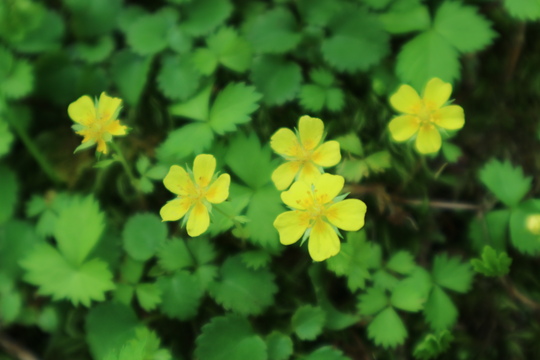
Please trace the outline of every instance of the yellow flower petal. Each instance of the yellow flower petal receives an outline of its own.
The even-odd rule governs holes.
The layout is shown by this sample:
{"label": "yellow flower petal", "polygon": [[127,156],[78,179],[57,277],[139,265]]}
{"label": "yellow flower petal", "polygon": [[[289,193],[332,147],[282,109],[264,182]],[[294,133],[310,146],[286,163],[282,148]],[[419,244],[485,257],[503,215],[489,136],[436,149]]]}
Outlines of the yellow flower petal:
{"label": "yellow flower petal", "polygon": [[302,167],[301,168],[299,173],[298,180],[301,181],[311,184],[321,175],[321,171],[311,162],[304,162]]}
{"label": "yellow flower petal", "polygon": [[447,83],[438,78],[432,78],[427,84],[424,90],[423,98],[427,106],[432,109],[437,109],[444,105],[448,100],[451,94],[452,90],[452,85],[449,83]]}
{"label": "yellow flower petal", "polygon": [[213,155],[205,154],[200,154],[195,158],[193,168],[193,172],[195,181],[200,187],[204,187],[208,186],[213,176],[216,166],[216,160]]}
{"label": "yellow flower petal", "polygon": [[340,193],[343,188],[344,184],[344,179],[342,176],[325,173],[320,176],[313,184],[315,189],[315,195],[317,199],[320,204],[324,204],[328,203],[334,199]]}
{"label": "yellow flower petal", "polygon": [[105,141],[101,138],[98,138],[97,141],[97,152],[102,152],[103,154],[107,154],[108,152],[108,148]]}
{"label": "yellow flower petal", "polygon": [[293,131],[287,128],[281,128],[271,137],[270,141],[270,145],[273,150],[277,153],[285,156],[289,158],[297,158],[300,154],[300,146],[297,137]]}
{"label": "yellow flower petal", "polygon": [[307,183],[300,181],[296,181],[290,188],[290,189],[281,193],[281,198],[284,203],[288,206],[295,209],[306,209],[313,205],[312,193],[311,188]]}
{"label": "yellow flower petal", "polygon": [[189,218],[187,224],[187,231],[189,236],[194,237],[198,236],[205,232],[209,228],[210,220],[208,210],[202,202],[198,201],[195,205],[190,213]]}
{"label": "yellow flower petal", "polygon": [[299,121],[299,132],[300,138],[303,148],[307,150],[311,150],[318,146],[322,138],[324,130],[324,125],[322,121],[317,118],[313,118],[309,116],[302,116]]}
{"label": "yellow flower petal", "polygon": [[277,230],[279,234],[280,239],[280,243],[284,245],[289,245],[294,243],[298,241],[306,231],[309,224],[309,215],[304,212],[300,211],[287,211],[277,216],[273,224]]}
{"label": "yellow flower petal", "polygon": [[340,144],[336,141],[329,141],[324,143],[315,150],[312,156],[312,161],[316,164],[320,166],[327,167],[333,166],[339,163],[341,159],[340,148]]}
{"label": "yellow flower petal", "polygon": [[126,134],[127,126],[121,125],[120,121],[118,120],[114,120],[106,126],[106,130],[104,130],[112,135],[113,135],[117,136]]}
{"label": "yellow flower petal", "polygon": [[81,97],[72,103],[68,107],[68,114],[73,121],[80,124],[87,126],[91,124],[96,121],[96,111],[94,103],[90,97],[85,95]]}
{"label": "yellow flower petal", "polygon": [[309,239],[308,248],[310,255],[314,261],[323,261],[339,253],[340,249],[340,242],[338,237],[331,225],[321,220],[317,220],[312,228]]}
{"label": "yellow flower petal", "polygon": [[364,226],[364,220],[367,207],[366,207],[365,203],[357,199],[347,199],[342,201],[341,201],[334,204],[329,207],[326,212],[327,219],[335,226],[343,230],[350,231],[356,231],[360,229]]}
{"label": "yellow flower petal", "polygon": [[417,114],[423,104],[416,90],[408,85],[401,85],[397,91],[390,98],[390,102],[393,107],[400,112],[408,114]]}
{"label": "yellow flower petal", "polygon": [[120,98],[109,97],[105,92],[102,92],[99,99],[98,104],[98,111],[99,117],[103,120],[109,120],[117,111],[121,105],[122,101]]}
{"label": "yellow flower petal", "polygon": [[230,174],[221,174],[212,184],[209,188],[206,194],[206,199],[211,203],[217,204],[221,203],[227,199],[229,195],[230,179]]}
{"label": "yellow flower petal", "polygon": [[194,185],[187,172],[181,167],[177,165],[173,165],[166,176],[163,181],[165,187],[170,191],[175,194],[179,195],[186,196],[195,192]]}
{"label": "yellow flower petal", "polygon": [[192,204],[191,199],[187,198],[177,198],[168,202],[161,208],[160,213],[161,217],[163,221],[175,221],[180,219],[187,213],[190,208]]}
{"label": "yellow flower petal", "polygon": [[418,131],[420,124],[419,120],[416,116],[406,115],[396,117],[389,123],[389,127],[390,133],[393,139],[398,142],[405,141],[412,137]]}
{"label": "yellow flower petal", "polygon": [[420,153],[425,154],[433,153],[438,152],[441,147],[442,140],[439,131],[432,125],[425,125],[420,127],[415,144],[416,148]]}
{"label": "yellow flower petal", "polygon": [[271,178],[275,185],[278,190],[286,190],[293,181],[297,174],[301,166],[301,162],[297,161],[290,161],[281,165],[275,169],[271,176]]}
{"label": "yellow flower petal", "polygon": [[440,126],[446,129],[453,130],[457,130],[462,128],[465,122],[464,116],[464,112],[462,107],[457,105],[449,105],[451,106],[446,106],[437,111],[435,115],[435,123]]}

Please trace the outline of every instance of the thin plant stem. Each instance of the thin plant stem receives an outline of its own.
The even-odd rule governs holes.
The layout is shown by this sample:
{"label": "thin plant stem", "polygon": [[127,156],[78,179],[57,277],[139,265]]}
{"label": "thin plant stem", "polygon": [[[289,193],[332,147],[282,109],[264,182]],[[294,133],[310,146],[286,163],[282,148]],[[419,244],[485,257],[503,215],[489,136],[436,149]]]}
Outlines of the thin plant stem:
{"label": "thin plant stem", "polygon": [[112,142],[109,143],[115,152],[121,164],[133,187],[139,192],[140,192],[138,182],[124,156],[123,153],[120,148],[116,143]]}

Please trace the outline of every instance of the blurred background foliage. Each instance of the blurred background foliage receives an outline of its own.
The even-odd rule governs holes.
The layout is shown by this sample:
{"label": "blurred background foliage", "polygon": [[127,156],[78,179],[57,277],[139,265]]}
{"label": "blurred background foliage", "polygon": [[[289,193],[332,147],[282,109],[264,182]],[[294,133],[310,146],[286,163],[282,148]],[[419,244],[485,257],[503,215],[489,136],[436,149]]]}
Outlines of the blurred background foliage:
{"label": "blurred background foliage", "polygon": [[[540,285],[536,276],[540,238],[524,226],[531,215],[540,213],[539,186],[532,176],[540,169],[538,121],[540,110],[539,34],[540,4],[537,0],[282,0],[266,1],[244,0],[1,0],[0,11],[0,359],[211,360],[252,360],[433,359],[533,359],[539,352]],[[369,204],[365,230],[345,236],[340,254],[322,263],[312,263],[304,247],[282,247],[271,222],[285,209],[269,176],[278,163],[267,142],[279,127],[294,127],[303,113],[324,119],[329,138],[340,141],[343,159],[334,171],[347,179],[347,191]],[[421,91],[427,80],[435,76],[454,84],[455,103],[465,108],[466,126],[457,135],[449,133],[439,155],[422,157],[408,144],[392,144],[385,127],[394,115],[387,98],[404,82]],[[220,169],[233,175],[229,201],[216,210],[208,234],[191,240],[176,223],[162,223],[157,211],[171,197],[161,184],[170,165],[191,163],[195,154],[214,153]],[[98,96],[103,90],[125,101],[120,118],[132,131],[118,141],[127,161],[116,155],[96,160],[91,149],[73,154],[81,139],[71,131],[67,105],[83,95]]]}

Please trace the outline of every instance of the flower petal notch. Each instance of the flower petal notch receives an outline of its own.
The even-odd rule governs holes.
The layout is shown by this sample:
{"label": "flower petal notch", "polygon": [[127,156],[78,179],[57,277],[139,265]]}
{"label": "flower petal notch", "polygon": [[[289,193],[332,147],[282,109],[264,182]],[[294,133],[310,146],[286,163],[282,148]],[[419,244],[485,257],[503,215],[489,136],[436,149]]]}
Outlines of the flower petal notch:
{"label": "flower petal notch", "polygon": [[224,202],[229,196],[230,174],[223,174],[216,176],[215,172],[216,164],[216,160],[213,155],[205,154],[200,154],[194,159],[193,171],[185,169],[177,165],[172,166],[163,181],[166,188],[178,197],[170,201],[161,208],[160,214],[163,221],[176,221],[184,218],[188,235],[192,237],[196,237],[204,233],[208,228],[210,224],[210,211],[213,204],[218,204]]}
{"label": "flower petal notch", "polygon": [[273,223],[279,234],[280,242],[284,245],[290,245],[295,243],[303,236],[308,238],[308,250],[313,261],[323,261],[339,253],[340,245],[338,229],[349,231],[359,231],[364,225],[364,221],[367,208],[363,201],[356,199],[349,199],[343,200],[343,196],[338,196],[344,185],[344,177],[325,173],[321,175],[311,184],[301,181],[297,181],[286,191],[281,194],[282,201],[292,209],[279,215]]}
{"label": "flower petal notch", "polygon": [[459,130],[464,126],[465,120],[463,108],[457,105],[447,105],[452,91],[452,85],[437,78],[432,78],[426,85],[422,97],[409,85],[401,85],[397,92],[390,97],[390,102],[393,108],[403,114],[392,119],[388,126],[393,140],[399,142],[403,142],[414,138],[416,150],[422,154],[438,153],[442,145],[442,135],[448,130]]}
{"label": "flower petal notch", "polygon": [[127,134],[127,126],[121,124],[117,118],[121,109],[122,100],[119,98],[110,97],[103,91],[100,96],[99,100],[94,101],[87,95],[81,97],[68,106],[68,116],[76,123],[73,128],[77,134],[83,136],[82,144],[74,151],[82,150],[97,144],[97,152],[108,154],[107,142],[111,141],[113,136],[119,136]]}
{"label": "flower petal notch", "polygon": [[270,145],[274,152],[283,157],[286,161],[275,170],[272,175],[272,180],[278,190],[284,190],[288,188],[294,180],[301,180],[310,184],[323,173],[323,168],[335,166],[340,162],[341,158],[340,147],[338,141],[331,141],[323,142],[324,138],[324,123],[320,119],[307,116],[302,116],[299,120],[298,129],[296,134],[291,130],[287,128],[280,128],[271,138]]}

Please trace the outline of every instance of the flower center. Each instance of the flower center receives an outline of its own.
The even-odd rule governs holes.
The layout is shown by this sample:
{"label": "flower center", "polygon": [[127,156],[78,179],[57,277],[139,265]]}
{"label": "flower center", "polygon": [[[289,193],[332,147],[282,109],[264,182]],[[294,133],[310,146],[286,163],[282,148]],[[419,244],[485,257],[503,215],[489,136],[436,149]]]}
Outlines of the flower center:
{"label": "flower center", "polygon": [[423,125],[425,125],[429,124],[433,122],[433,118],[432,117],[433,111],[426,106],[426,104],[422,104],[422,108],[418,111],[417,115]]}

